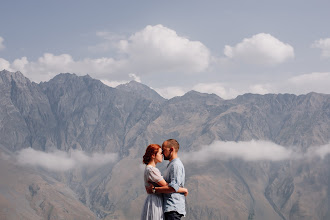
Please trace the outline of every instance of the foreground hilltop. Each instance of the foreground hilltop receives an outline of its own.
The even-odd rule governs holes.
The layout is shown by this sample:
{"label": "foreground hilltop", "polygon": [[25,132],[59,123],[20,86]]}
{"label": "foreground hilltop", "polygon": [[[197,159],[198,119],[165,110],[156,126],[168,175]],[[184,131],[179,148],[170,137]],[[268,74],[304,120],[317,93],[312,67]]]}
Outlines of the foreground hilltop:
{"label": "foreground hilltop", "polygon": [[[131,219],[139,215],[145,195],[143,188],[141,161],[145,148],[149,143],[160,143],[169,138],[175,138],[181,143],[180,154],[190,155],[201,150],[215,141],[241,141],[262,140],[274,143],[302,153],[311,151],[318,146],[329,144],[330,136],[330,95],[313,93],[298,96],[290,94],[269,94],[265,95],[245,94],[231,100],[224,100],[215,95],[205,94],[192,91],[182,96],[167,100],[158,95],[155,91],[140,83],[134,82],[112,88],[88,76],[77,76],[73,74],[60,74],[49,81],[38,84],[32,82],[18,72],[0,71],[0,143],[4,152],[11,153],[18,152],[29,147],[38,151],[51,152],[55,149],[67,152],[74,150],[80,150],[91,154],[96,152],[118,154],[118,160],[114,163],[96,168],[79,168],[61,173],[31,168],[38,175],[49,178],[53,178],[55,182],[48,182],[49,186],[56,188],[59,183],[76,193],[74,198],[101,219]],[[270,161],[272,160],[248,161],[240,159],[217,159],[207,162],[196,162],[186,161],[186,182],[190,192],[187,202],[187,219],[330,219],[329,206],[329,155],[323,159]],[[22,181],[21,196],[25,198],[32,183]],[[29,212],[41,216],[34,201],[29,201]],[[6,193],[9,188],[1,184],[0,195],[3,200],[10,201]],[[17,209],[13,203],[8,202],[18,216],[22,210]],[[36,183],[32,188],[41,188],[42,183]],[[58,208],[50,216],[60,213],[62,209]],[[47,200],[51,206],[55,206],[54,201]],[[38,191],[36,195],[44,195],[43,191]],[[1,158],[3,164],[9,162]],[[20,170],[20,165],[14,168]],[[3,173],[8,173],[7,168]]]}

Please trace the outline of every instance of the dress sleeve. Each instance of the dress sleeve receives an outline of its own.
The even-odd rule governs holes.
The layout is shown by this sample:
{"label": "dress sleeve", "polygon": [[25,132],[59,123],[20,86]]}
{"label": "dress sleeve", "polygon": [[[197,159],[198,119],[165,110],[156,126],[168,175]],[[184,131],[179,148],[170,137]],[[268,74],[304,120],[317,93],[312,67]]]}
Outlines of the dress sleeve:
{"label": "dress sleeve", "polygon": [[149,169],[149,171],[148,180],[154,183],[157,183],[163,179],[163,176],[162,176],[160,171],[156,168],[153,167]]}

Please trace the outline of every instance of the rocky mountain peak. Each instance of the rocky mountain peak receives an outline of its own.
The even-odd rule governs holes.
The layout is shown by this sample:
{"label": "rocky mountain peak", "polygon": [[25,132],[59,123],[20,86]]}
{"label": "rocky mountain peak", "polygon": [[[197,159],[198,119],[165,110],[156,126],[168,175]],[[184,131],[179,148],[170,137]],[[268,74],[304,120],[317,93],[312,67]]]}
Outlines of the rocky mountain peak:
{"label": "rocky mountain peak", "polygon": [[63,73],[56,75],[56,76],[47,82],[44,83],[57,84],[68,84],[80,82],[87,81],[98,81],[100,80],[93,79],[88,75],[83,76],[79,76],[73,73]]}
{"label": "rocky mountain peak", "polygon": [[19,71],[15,72],[10,72],[6,70],[2,70],[1,72],[0,70],[0,78],[2,82],[9,82],[14,81],[17,85],[21,85],[21,86],[32,83],[31,82],[28,78],[27,78],[20,72]]}
{"label": "rocky mountain peak", "polygon": [[130,92],[137,94],[141,96],[146,99],[155,101],[160,102],[160,103],[165,101],[166,99],[161,96],[155,91],[147,86],[141,83],[137,82],[133,80],[128,83],[117,86],[116,89],[123,91]]}
{"label": "rocky mountain peak", "polygon": [[193,90],[186,93],[186,94],[180,97],[175,97],[170,100],[173,104],[173,102],[192,103],[200,104],[213,105],[217,105],[223,101],[224,101],[223,99],[218,96],[214,94],[201,93]]}
{"label": "rocky mountain peak", "polygon": [[78,94],[82,91],[91,93],[94,92],[99,93],[96,91],[103,90],[109,90],[113,89],[106,86],[100,81],[92,78],[88,75],[82,76],[77,76],[76,74],[66,73],[61,73],[52,79],[47,82],[44,82],[40,83],[41,86],[44,90],[53,91],[61,96],[61,94],[68,93],[67,95],[71,95]]}
{"label": "rocky mountain peak", "polygon": [[193,90],[188,92],[182,97],[189,98],[210,98],[210,97],[219,99],[220,100],[224,100],[218,96],[214,94],[203,93]]}

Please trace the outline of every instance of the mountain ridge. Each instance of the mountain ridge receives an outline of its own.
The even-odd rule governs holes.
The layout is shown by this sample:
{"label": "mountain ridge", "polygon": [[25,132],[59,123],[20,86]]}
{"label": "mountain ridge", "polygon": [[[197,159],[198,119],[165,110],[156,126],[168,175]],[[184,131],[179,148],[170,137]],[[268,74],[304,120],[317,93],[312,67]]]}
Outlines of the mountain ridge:
{"label": "mountain ridge", "polygon": [[[81,203],[101,219],[133,219],[139,215],[145,196],[142,178],[141,159],[147,145],[151,143],[160,143],[169,138],[176,138],[180,144],[180,153],[197,152],[216,141],[231,142],[247,142],[253,140],[263,140],[275,143],[289,150],[294,147],[305,153],[312,147],[329,144],[330,138],[330,95],[326,94],[310,93],[305,95],[279,94],[245,94],[231,100],[225,100],[213,94],[208,94],[191,91],[182,96],[167,100],[159,97],[156,92],[142,84],[135,82],[116,88],[108,87],[100,81],[87,76],[78,76],[70,73],[60,74],[49,81],[37,84],[24,77],[21,73],[11,73],[7,71],[0,71],[0,143],[7,151],[16,152],[29,147],[47,153],[57,150],[65,151],[78,150],[89,153],[117,153],[119,157],[118,162],[99,167],[78,168],[62,173],[42,171],[42,175],[48,176],[69,188],[76,194],[77,204]],[[324,159],[307,161],[294,160],[250,162],[238,159],[212,161],[201,163],[186,163],[186,186],[191,191],[187,199],[187,218],[192,219],[303,219],[326,219],[330,217],[329,209],[324,204],[329,204],[330,186],[328,179],[329,154]],[[21,196],[30,196],[38,188],[30,182],[23,183],[20,187],[26,187]],[[3,192],[0,187],[0,198],[7,198]],[[164,170],[165,162],[159,166],[160,170]],[[38,211],[32,208],[34,215],[39,216]],[[21,167],[17,166],[13,170],[20,172]],[[10,175],[5,167],[3,173]],[[52,214],[57,216],[61,209]],[[0,202],[0,214],[3,207]],[[0,158],[3,164],[8,163]],[[32,202],[30,207],[35,207]]]}

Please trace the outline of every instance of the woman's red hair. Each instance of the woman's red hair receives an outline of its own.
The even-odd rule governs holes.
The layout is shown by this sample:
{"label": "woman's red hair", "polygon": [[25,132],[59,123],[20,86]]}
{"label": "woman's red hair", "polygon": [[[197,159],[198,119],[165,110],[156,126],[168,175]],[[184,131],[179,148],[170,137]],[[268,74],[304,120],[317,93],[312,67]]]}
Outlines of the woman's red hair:
{"label": "woman's red hair", "polygon": [[143,157],[143,163],[147,165],[151,160],[152,159],[152,155],[156,155],[161,147],[157,144],[150,144],[147,148],[145,153]]}

